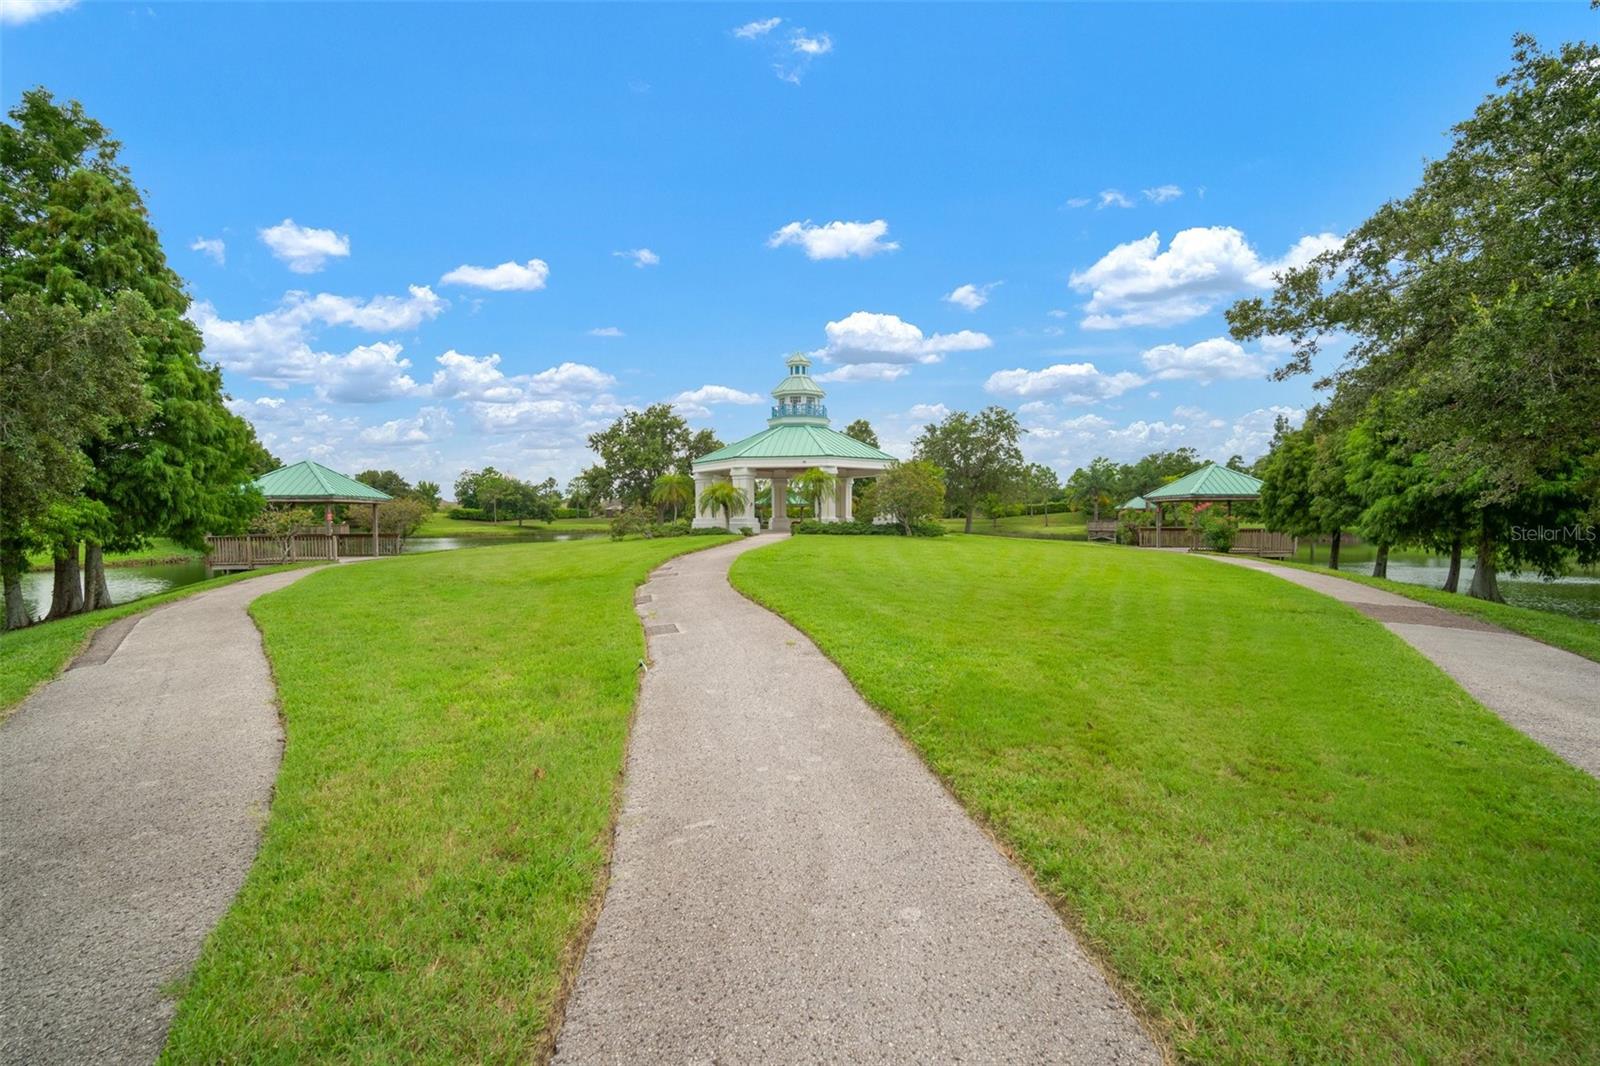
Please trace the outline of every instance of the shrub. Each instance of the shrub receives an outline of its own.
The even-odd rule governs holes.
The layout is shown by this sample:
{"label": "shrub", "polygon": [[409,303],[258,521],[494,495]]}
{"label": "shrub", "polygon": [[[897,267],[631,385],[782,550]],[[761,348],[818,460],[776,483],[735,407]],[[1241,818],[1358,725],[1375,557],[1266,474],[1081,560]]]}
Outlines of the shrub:
{"label": "shrub", "polygon": [[744,537],[749,537],[753,536],[755,531],[750,526],[741,526],[739,529],[739,533]]}
{"label": "shrub", "polygon": [[[899,525],[888,523],[874,523],[857,520],[849,522],[826,522],[814,520],[796,522],[792,529],[795,534],[808,535],[903,535],[903,530]],[[927,519],[919,519],[910,523],[911,535],[931,537],[944,535],[946,531],[940,522]]]}
{"label": "shrub", "polygon": [[1203,542],[1214,551],[1225,553],[1230,551],[1239,531],[1239,520],[1230,514],[1221,513],[1216,508],[1203,505],[1196,508],[1191,521],[1193,528],[1197,530]]}
{"label": "shrub", "polygon": [[656,526],[656,515],[653,509],[637,505],[625,509],[612,519],[610,525],[610,537],[614,540],[622,540],[630,536],[651,537]]}
{"label": "shrub", "polygon": [[446,512],[446,517],[464,521],[490,521],[490,515],[481,509],[468,507],[456,507]]}
{"label": "shrub", "polygon": [[687,531],[685,535],[692,536],[709,536],[724,535],[727,531],[720,527],[712,527],[694,528],[690,527]]}

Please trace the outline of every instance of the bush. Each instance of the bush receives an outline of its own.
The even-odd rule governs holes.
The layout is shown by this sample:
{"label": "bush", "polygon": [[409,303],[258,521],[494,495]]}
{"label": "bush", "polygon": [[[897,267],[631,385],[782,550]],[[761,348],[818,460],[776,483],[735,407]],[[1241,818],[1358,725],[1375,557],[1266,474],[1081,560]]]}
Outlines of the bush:
{"label": "bush", "polygon": [[710,536],[725,535],[727,531],[720,527],[714,527],[692,528],[687,529],[686,536]]}
{"label": "bush", "polygon": [[622,540],[630,536],[651,537],[657,524],[655,511],[649,507],[635,506],[623,510],[610,521],[610,537],[614,540]]}
{"label": "bush", "polygon": [[491,516],[480,508],[463,507],[456,507],[446,512],[446,517],[464,521],[491,521]]}
{"label": "bush", "polygon": [[[874,523],[861,521],[841,522],[826,522],[814,520],[796,522],[792,529],[793,533],[803,535],[885,535],[894,536],[903,534],[900,526],[890,523]],[[942,536],[947,532],[941,523],[931,520],[924,519],[911,522],[912,536]]]}
{"label": "bush", "polygon": [[1230,551],[1239,531],[1239,520],[1231,515],[1218,512],[1215,508],[1206,507],[1195,511],[1192,520],[1193,527],[1198,531],[1203,542],[1214,551],[1225,553]]}

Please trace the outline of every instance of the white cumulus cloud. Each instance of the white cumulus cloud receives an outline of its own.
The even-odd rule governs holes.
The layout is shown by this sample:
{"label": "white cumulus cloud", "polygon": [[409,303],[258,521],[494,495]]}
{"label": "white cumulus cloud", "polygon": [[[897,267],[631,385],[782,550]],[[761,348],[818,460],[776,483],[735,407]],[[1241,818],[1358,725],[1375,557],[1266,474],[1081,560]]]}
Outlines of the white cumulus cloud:
{"label": "white cumulus cloud", "polygon": [[903,375],[910,365],[938,363],[947,353],[985,349],[992,346],[992,339],[984,333],[968,330],[951,333],[925,334],[920,328],[892,314],[857,311],[840,320],[828,322],[825,327],[826,345],[810,354],[840,368],[820,376],[819,381],[891,381]]}
{"label": "white cumulus cloud", "polygon": [[636,249],[616,251],[611,254],[614,256],[631,260],[636,268],[641,268],[658,265],[660,261],[659,255],[648,248],[641,247]]}
{"label": "white cumulus cloud", "polygon": [[197,237],[189,246],[190,250],[199,252],[210,258],[218,265],[225,265],[226,259],[226,246],[224,240],[220,238],[209,238]]}
{"label": "white cumulus cloud", "polygon": [[1217,337],[1186,346],[1169,343],[1148,349],[1141,354],[1143,364],[1157,380],[1193,380],[1205,383],[1216,380],[1263,378],[1271,367],[1265,356],[1249,352],[1229,338]]}
{"label": "white cumulus cloud", "polygon": [[1105,374],[1090,362],[1057,364],[1036,371],[1019,368],[993,372],[985,383],[985,389],[993,393],[1021,398],[1048,397],[1066,403],[1094,403],[1114,398],[1129,390],[1145,383],[1143,376],[1125,371]]}
{"label": "white cumulus cloud", "polygon": [[49,15],[67,10],[75,6],[78,0],[0,0],[0,24],[9,25],[20,25]]}
{"label": "white cumulus cloud", "polygon": [[1133,201],[1126,195],[1118,189],[1113,188],[1102,190],[1098,195],[1097,209],[1104,209],[1109,207],[1130,208],[1134,206]]}
{"label": "white cumulus cloud", "polygon": [[1090,296],[1081,325],[1087,329],[1112,329],[1135,326],[1165,326],[1189,320],[1210,312],[1225,297],[1254,289],[1271,288],[1275,272],[1307,263],[1318,252],[1340,246],[1341,238],[1328,233],[1301,238],[1281,260],[1263,260],[1239,230],[1231,227],[1199,227],[1179,231],[1164,250],[1158,232],[1117,246],[1086,270],[1070,275],[1071,287]]}
{"label": "white cumulus cloud", "polygon": [[350,253],[349,237],[331,230],[300,226],[289,217],[275,226],[260,229],[257,234],[274,256],[296,273],[314,273],[323,269],[328,259],[347,257]]}
{"label": "white cumulus cloud", "polygon": [[787,223],[767,239],[767,247],[774,248],[792,244],[800,246],[810,260],[842,259],[851,257],[868,258],[882,252],[898,250],[898,242],[884,240],[890,227],[884,219],[869,221],[834,221],[818,226],[808,221]]}
{"label": "white cumulus cloud", "polygon": [[523,263],[508,261],[493,267],[462,265],[446,273],[441,279],[442,284],[462,285],[494,291],[537,291],[545,288],[549,272],[548,264],[540,259],[531,259]]}
{"label": "white cumulus cloud", "polygon": [[753,39],[764,36],[769,33],[782,23],[782,17],[772,17],[766,19],[756,20],[743,24],[732,31],[735,37],[746,39]]}
{"label": "white cumulus cloud", "polygon": [[1156,204],[1163,204],[1179,198],[1184,194],[1182,188],[1174,184],[1166,184],[1142,190],[1142,195],[1148,200]]}
{"label": "white cumulus cloud", "polygon": [[446,410],[435,406],[421,407],[414,417],[390,420],[377,425],[364,428],[359,434],[359,439],[365,443],[387,446],[416,445],[434,443],[449,436],[453,430],[454,424]]}
{"label": "white cumulus cloud", "polygon": [[961,285],[943,296],[943,300],[969,311],[976,311],[988,302],[990,292],[1002,283],[992,282],[980,285],[971,283]]}

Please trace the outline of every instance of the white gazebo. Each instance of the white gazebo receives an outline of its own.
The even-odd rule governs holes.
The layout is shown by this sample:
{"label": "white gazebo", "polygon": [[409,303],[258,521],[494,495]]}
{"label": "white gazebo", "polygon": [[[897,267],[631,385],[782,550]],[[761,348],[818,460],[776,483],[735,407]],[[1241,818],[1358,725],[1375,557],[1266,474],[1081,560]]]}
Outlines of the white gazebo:
{"label": "white gazebo", "polygon": [[798,352],[787,360],[789,375],[772,391],[774,401],[767,429],[692,461],[696,497],[694,525],[698,528],[723,528],[722,513],[700,513],[700,494],[716,480],[730,481],[745,495],[745,511],[731,515],[726,527],[736,532],[740,527],[760,529],[756,511],[757,480],[771,482],[774,505],[770,529],[783,532],[791,528],[786,506],[789,480],[807,469],[820,468],[836,477],[834,492],[820,502],[818,518],[824,521],[853,521],[853,479],[878,475],[898,461],[893,456],[830,428],[830,421],[823,400],[826,393],[810,373],[811,361]]}

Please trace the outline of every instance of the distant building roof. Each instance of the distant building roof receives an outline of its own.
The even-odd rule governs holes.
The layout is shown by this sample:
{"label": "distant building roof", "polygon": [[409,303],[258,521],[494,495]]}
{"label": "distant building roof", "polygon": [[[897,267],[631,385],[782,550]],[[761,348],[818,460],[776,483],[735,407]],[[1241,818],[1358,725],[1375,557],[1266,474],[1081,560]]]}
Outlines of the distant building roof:
{"label": "distant building roof", "polygon": [[1150,504],[1198,500],[1259,499],[1262,484],[1260,480],[1244,473],[1212,463],[1169,484],[1145,493],[1143,499]]}
{"label": "distant building roof", "polygon": [[389,494],[312,461],[306,460],[270,472],[257,478],[254,484],[269,501],[290,502],[380,502],[392,499]]}
{"label": "distant building roof", "polygon": [[1143,510],[1148,508],[1148,504],[1142,496],[1135,496],[1118,507],[1117,510]]}

